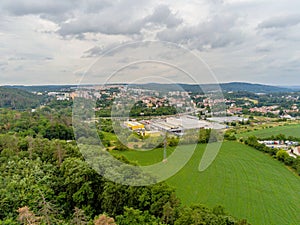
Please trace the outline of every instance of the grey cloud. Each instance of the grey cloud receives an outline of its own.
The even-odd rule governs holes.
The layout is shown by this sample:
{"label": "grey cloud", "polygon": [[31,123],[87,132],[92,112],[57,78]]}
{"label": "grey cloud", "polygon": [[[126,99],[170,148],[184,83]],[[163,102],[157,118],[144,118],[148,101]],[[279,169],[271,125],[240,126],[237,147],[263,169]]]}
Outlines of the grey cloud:
{"label": "grey cloud", "polygon": [[165,24],[168,28],[175,27],[182,23],[183,22],[182,18],[179,18],[176,14],[172,13],[168,6],[164,5],[159,5],[161,6],[156,7],[152,15],[148,16],[143,20],[146,22],[148,22],[156,24]]}
{"label": "grey cloud", "polygon": [[[89,58],[103,56],[105,53],[105,56],[112,56],[116,53],[113,51],[112,50],[121,46],[125,47],[124,46],[127,44],[132,42],[123,42],[121,43],[115,43],[104,46],[95,46],[92,48],[91,48],[84,52],[82,58]],[[134,48],[133,44],[126,47],[129,48]],[[122,51],[122,48],[118,49],[121,51]]]}
{"label": "grey cloud", "polygon": [[[97,13],[113,5],[110,0],[105,0],[45,0],[41,1],[37,0],[27,0],[23,1],[15,0],[4,0],[0,2],[0,13],[5,14],[9,14],[17,16],[32,15],[37,15],[42,18],[53,22],[59,25],[69,20],[76,18],[78,12],[87,13]],[[80,39],[80,35],[77,35],[77,38]]]}
{"label": "grey cloud", "polygon": [[125,0],[118,2],[118,3],[106,0],[65,0],[61,1],[45,0],[44,1],[34,0],[19,1],[15,0],[3,0],[0,4],[0,6],[2,13],[7,13],[19,16],[34,14],[35,15],[39,15],[40,17],[57,23],[60,28],[57,32],[63,36],[71,35],[79,39],[84,39],[84,33],[100,33],[110,35],[140,35],[142,29],[146,29],[153,26],[164,26],[168,28],[175,27],[182,23],[182,19],[175,13],[173,13],[167,5],[158,5],[149,15],[139,16],[139,10],[145,10],[148,3],[144,0]]}
{"label": "grey cloud", "polygon": [[[10,14],[19,15],[38,14],[50,18],[55,18],[52,16],[57,16],[61,14],[66,14],[72,11],[79,10],[83,12],[90,13],[95,13],[100,11],[103,9],[108,7],[112,5],[111,1],[107,0],[61,0],[63,1],[57,0],[42,0],[44,1],[36,0],[27,0],[23,1],[17,0],[2,0],[0,4],[2,10],[9,12]],[[71,16],[71,12],[69,16]]]}
{"label": "grey cloud", "polygon": [[21,61],[26,60],[26,58],[21,56],[16,56],[18,57],[10,57],[9,56],[8,61]]}
{"label": "grey cloud", "polygon": [[39,55],[29,54],[20,54],[19,56],[15,56],[11,57],[8,58],[8,61],[26,61],[31,60],[44,61],[53,60],[54,58],[52,57]]}
{"label": "grey cloud", "polygon": [[97,57],[99,56],[105,51],[103,47],[98,46],[94,46],[96,47],[91,48],[84,52],[84,56],[83,54],[82,58]]}
{"label": "grey cloud", "polygon": [[182,19],[178,17],[175,13],[172,13],[168,6],[162,5],[154,9],[153,13],[149,15],[142,18],[135,18],[134,15],[136,13],[130,11],[125,13],[116,12],[115,9],[108,10],[95,14],[84,14],[80,16],[75,20],[68,22],[62,23],[60,28],[58,32],[61,36],[72,35],[76,35],[86,33],[100,33],[110,35],[140,35],[142,29],[152,25],[161,26],[165,26],[170,28],[175,27],[182,23]]}
{"label": "grey cloud", "polygon": [[212,48],[219,48],[227,46],[227,45],[240,43],[244,39],[241,30],[237,29],[236,22],[238,18],[230,15],[223,15],[221,16],[215,16],[210,20],[206,22],[202,22],[195,26],[188,26],[172,29],[167,29],[162,31],[157,34],[158,40],[168,41],[187,45],[192,48],[200,49],[201,50],[207,47]]}
{"label": "grey cloud", "polygon": [[300,40],[300,23],[294,26],[289,26],[273,29],[259,29],[257,30],[257,34],[258,34],[265,38],[269,40],[272,40],[277,42],[281,41],[282,44],[283,42],[286,46],[290,45],[293,45]]}
{"label": "grey cloud", "polygon": [[1,62],[0,60],[0,70],[3,70],[1,71],[5,70],[8,65],[8,63],[6,62]]}
{"label": "grey cloud", "polygon": [[24,66],[22,65],[18,65],[20,66],[15,67],[13,70],[17,72],[19,71],[23,71],[24,70]]}
{"label": "grey cloud", "polygon": [[272,48],[273,47],[265,46],[257,46],[255,49],[256,52],[260,53],[264,53],[271,52]]}
{"label": "grey cloud", "polygon": [[94,14],[90,15],[83,15],[79,18],[70,22],[66,22],[62,24],[59,30],[59,34],[63,36],[70,35],[76,35],[86,33],[101,33],[111,35],[116,35],[120,34],[125,35],[139,34],[141,29],[144,25],[139,21],[130,21],[117,15],[113,16],[106,15],[100,14]]}
{"label": "grey cloud", "polygon": [[300,15],[288,15],[290,16],[285,16],[275,17],[268,19],[262,22],[258,25],[258,28],[262,29],[277,28],[283,28],[299,24],[300,22]]}
{"label": "grey cloud", "polygon": [[12,14],[17,15],[38,14],[58,14],[63,13],[75,7],[76,5],[76,1],[66,0],[62,1],[44,0],[46,1],[32,0],[21,1],[11,0],[3,0],[0,4],[2,9],[7,11]]}
{"label": "grey cloud", "polygon": [[81,10],[87,13],[97,13],[109,7],[113,6],[113,5],[112,1],[108,0],[81,0],[81,2],[79,6]]}

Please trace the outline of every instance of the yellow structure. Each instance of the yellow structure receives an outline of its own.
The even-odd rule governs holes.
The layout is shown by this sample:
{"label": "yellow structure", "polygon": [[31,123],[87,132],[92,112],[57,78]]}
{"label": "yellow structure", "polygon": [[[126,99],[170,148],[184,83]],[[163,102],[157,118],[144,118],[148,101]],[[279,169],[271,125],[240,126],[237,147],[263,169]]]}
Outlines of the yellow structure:
{"label": "yellow structure", "polygon": [[145,131],[145,135],[144,133],[145,136],[158,137],[162,135],[163,134],[159,131]]}
{"label": "yellow structure", "polygon": [[128,121],[124,123],[126,126],[132,130],[144,129],[144,125],[138,122]]}

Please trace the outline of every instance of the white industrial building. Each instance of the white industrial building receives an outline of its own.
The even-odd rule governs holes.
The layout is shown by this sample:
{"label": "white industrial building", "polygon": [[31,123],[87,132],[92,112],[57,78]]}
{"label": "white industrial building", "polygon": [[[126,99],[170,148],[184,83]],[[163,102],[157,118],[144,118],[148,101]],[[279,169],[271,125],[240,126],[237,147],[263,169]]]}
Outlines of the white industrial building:
{"label": "white industrial building", "polygon": [[221,124],[198,119],[197,117],[186,115],[188,116],[174,117],[169,117],[164,120],[152,120],[150,124],[151,129],[160,130],[160,131],[169,132],[179,135],[183,134],[184,130],[199,129],[222,129],[226,128],[226,126]]}
{"label": "white industrial building", "polygon": [[244,122],[248,121],[248,118],[233,116],[229,116],[225,117],[211,117],[206,119],[213,122],[222,123],[227,123],[236,122],[240,122],[244,121]]}

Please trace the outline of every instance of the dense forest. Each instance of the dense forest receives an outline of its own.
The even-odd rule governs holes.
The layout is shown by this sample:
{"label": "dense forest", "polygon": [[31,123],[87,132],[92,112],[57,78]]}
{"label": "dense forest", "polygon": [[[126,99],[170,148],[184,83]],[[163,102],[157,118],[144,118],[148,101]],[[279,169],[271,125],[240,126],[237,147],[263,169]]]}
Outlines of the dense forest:
{"label": "dense forest", "polygon": [[244,219],[240,221],[228,215],[222,205],[210,209],[202,205],[186,206],[182,205],[176,196],[173,188],[164,183],[143,187],[134,187],[117,184],[107,180],[94,171],[84,160],[75,143],[55,139],[49,140],[44,138],[20,137],[16,135],[2,134],[0,138],[0,209],[0,224],[123,224],[231,224],[248,224]]}
{"label": "dense forest", "polygon": [[15,133],[23,137],[29,136],[36,137],[38,136],[50,139],[55,139],[70,140],[74,139],[73,130],[71,126],[72,122],[71,112],[71,102],[63,101],[58,102],[54,100],[47,106],[45,106],[33,112],[29,110],[24,111],[20,111],[9,109],[0,109],[0,133],[4,134],[7,133]]}

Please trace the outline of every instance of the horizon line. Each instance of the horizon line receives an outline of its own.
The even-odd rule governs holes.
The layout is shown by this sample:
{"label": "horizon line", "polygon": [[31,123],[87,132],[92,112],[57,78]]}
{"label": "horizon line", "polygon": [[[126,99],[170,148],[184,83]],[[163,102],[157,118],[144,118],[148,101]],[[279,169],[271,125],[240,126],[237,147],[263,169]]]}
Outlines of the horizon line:
{"label": "horizon line", "polygon": [[[240,81],[230,81],[230,82],[210,83],[203,83],[199,84],[195,83],[185,83],[181,82],[171,83],[160,83],[156,82],[142,83],[132,83],[133,85],[158,84],[176,84],[195,85],[212,85],[229,84],[238,83],[243,84],[262,85],[278,87],[300,87],[300,85],[284,84],[275,84],[259,83]],[[56,84],[11,84],[0,84],[0,87],[15,86],[33,87],[46,86],[81,86],[104,85],[127,85],[130,83],[123,82],[125,83],[119,82],[121,83],[112,83],[100,84],[102,83],[96,84],[92,84],[88,83],[84,84],[70,84],[66,83]]]}

